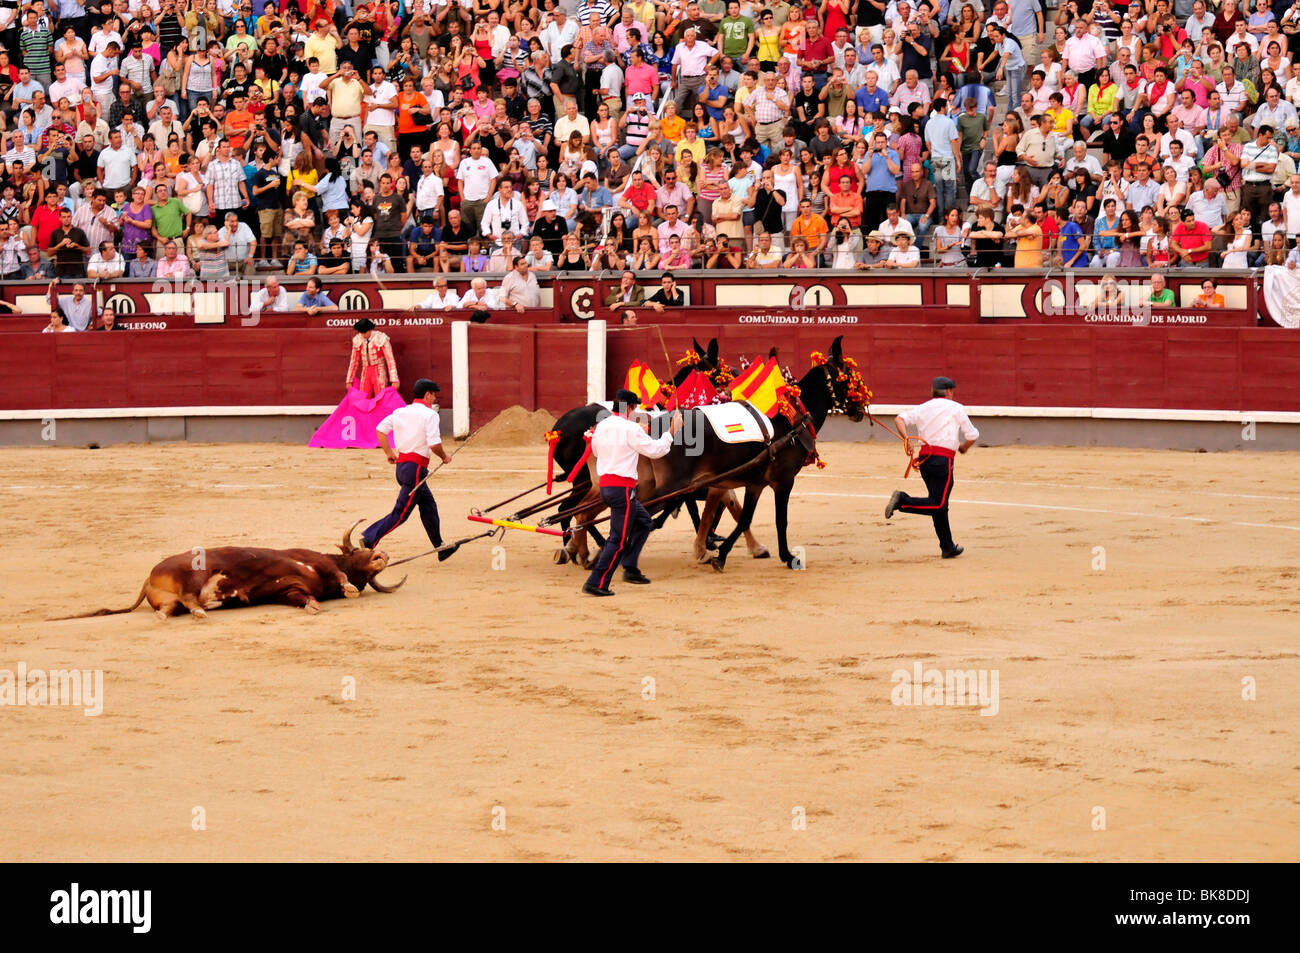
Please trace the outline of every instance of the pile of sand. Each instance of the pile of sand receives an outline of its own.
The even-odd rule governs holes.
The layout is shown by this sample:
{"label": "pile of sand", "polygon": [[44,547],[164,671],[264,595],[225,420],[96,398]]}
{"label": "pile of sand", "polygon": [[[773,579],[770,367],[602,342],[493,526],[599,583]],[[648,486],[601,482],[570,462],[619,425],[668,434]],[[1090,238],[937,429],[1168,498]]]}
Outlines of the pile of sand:
{"label": "pile of sand", "polygon": [[542,445],[545,435],[549,431],[557,418],[555,414],[543,409],[530,412],[517,404],[506,409],[478,430],[473,437],[473,444],[482,447],[509,447]]}

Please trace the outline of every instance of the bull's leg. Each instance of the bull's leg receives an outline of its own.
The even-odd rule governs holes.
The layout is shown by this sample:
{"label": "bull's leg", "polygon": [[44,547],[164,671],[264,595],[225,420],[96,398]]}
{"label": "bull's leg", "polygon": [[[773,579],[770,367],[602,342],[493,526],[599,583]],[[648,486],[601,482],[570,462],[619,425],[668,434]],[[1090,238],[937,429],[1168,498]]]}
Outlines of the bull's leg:
{"label": "bull's leg", "polygon": [[182,594],[180,597],[180,603],[189,611],[193,618],[200,620],[206,619],[207,614],[197,596],[189,594]]}
{"label": "bull's leg", "polygon": [[735,543],[750,526],[762,488],[762,484],[755,486],[747,486],[741,516],[734,530],[728,536],[719,547],[717,556],[712,559],[711,563],[714,569],[720,572],[724,570],[727,557]]}
{"label": "bull's leg", "polygon": [[788,543],[787,529],[788,525],[788,504],[792,489],[792,483],[780,487],[775,490],[775,512],[778,537],[778,550],[781,561],[790,568],[802,568],[802,565],[796,567]]}
{"label": "bull's leg", "polygon": [[214,573],[202,587],[198,596],[198,602],[203,609],[213,609],[221,607],[225,599],[235,593],[225,593],[223,584],[229,579],[224,573]]}
{"label": "bull's leg", "polygon": [[359,590],[350,582],[345,574],[340,571],[337,574],[337,581],[344,596],[349,599],[358,598],[361,594]]}
{"label": "bull's leg", "polygon": [[320,610],[320,604],[309,590],[299,585],[292,585],[282,593],[282,600],[288,605],[302,608],[309,614],[317,614]]}
{"label": "bull's leg", "polygon": [[[751,529],[747,528],[744,532],[744,536],[748,550],[753,558],[760,559],[770,558],[770,552],[756,538]],[[742,512],[742,508],[733,491],[728,491],[725,498],[727,511],[738,523]]]}
{"label": "bull's leg", "polygon": [[179,594],[173,591],[160,588],[151,583],[146,585],[146,598],[149,604],[155,611],[157,617],[164,620],[174,615],[180,604]]}

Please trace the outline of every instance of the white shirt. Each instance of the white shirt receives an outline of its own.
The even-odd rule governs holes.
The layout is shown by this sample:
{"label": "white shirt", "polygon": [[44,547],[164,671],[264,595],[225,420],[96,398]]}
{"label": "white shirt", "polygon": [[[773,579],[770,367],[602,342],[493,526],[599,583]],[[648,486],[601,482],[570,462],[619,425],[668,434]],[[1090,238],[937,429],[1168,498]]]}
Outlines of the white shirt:
{"label": "white shirt", "polygon": [[431,448],[441,444],[439,413],[424,403],[417,401],[393,412],[378,425],[377,431],[391,436],[390,443],[397,454],[410,453],[428,457]]}
{"label": "white shirt", "polygon": [[440,294],[436,289],[416,305],[417,309],[430,310],[440,310],[453,309],[459,306],[459,299],[454,290],[448,288],[445,294]]}
{"label": "white shirt", "polygon": [[416,208],[421,211],[435,208],[445,193],[443,181],[435,172],[421,177],[416,188]]}
{"label": "white shirt", "polygon": [[1287,232],[1289,236],[1293,237],[1300,233],[1300,195],[1289,189],[1284,194],[1281,201],[1284,218],[1287,224]]}
{"label": "white shirt", "polygon": [[507,229],[517,236],[529,231],[527,216],[523,204],[518,196],[513,196],[504,207],[499,194],[485,205],[480,226],[481,235],[492,237],[495,241]]}
{"label": "white shirt", "polygon": [[320,93],[321,86],[328,77],[324,72],[313,73],[309,72],[302,77],[300,86],[303,102],[307,104],[312,104]]}
{"label": "white shirt", "polygon": [[259,289],[253,296],[250,302],[250,312],[255,313],[265,310],[280,312],[287,312],[289,308],[289,297],[281,285],[277,296],[272,298],[267,288]]}
{"label": "white shirt", "polygon": [[658,438],[652,438],[635,422],[614,413],[599,421],[593,431],[591,444],[592,450],[596,457],[598,477],[611,476],[636,481],[639,457],[643,455],[652,459],[661,458],[667,454],[672,446],[673,436],[668,431]]}
{"label": "white shirt", "polygon": [[504,306],[500,301],[496,291],[490,288],[485,289],[482,299],[480,299],[476,291],[471,287],[460,300],[460,307],[468,309],[482,301],[489,310],[501,310]]}
{"label": "white shirt", "polygon": [[125,273],[125,261],[120,254],[115,253],[112,258],[105,259],[99,251],[92,255],[87,264],[86,269],[87,276],[93,278],[104,277],[113,271],[119,275]]}
{"label": "white shirt", "polygon": [[477,160],[469,156],[462,159],[457,168],[457,177],[461,183],[462,198],[469,201],[483,201],[489,197],[489,190],[492,180],[497,177],[498,171],[490,159],[484,154]]}
{"label": "white shirt", "polygon": [[372,87],[370,95],[366,96],[364,101],[370,106],[366,121],[368,125],[387,127],[394,126],[396,121],[396,112],[394,108],[376,108],[374,104],[396,100],[398,95],[396,87],[389,80],[384,80],[379,85]]}
{"label": "white shirt", "polygon": [[61,98],[67,98],[70,103],[77,103],[80,98],[80,92],[86,85],[82,76],[73,77],[69,76],[66,80],[52,82],[49,88],[49,100],[55,103]]}
{"label": "white shirt", "polygon": [[109,75],[98,81],[93,80],[96,76],[100,76],[110,71],[118,68],[118,59],[108,57],[102,54],[97,54],[93,59],[91,65],[92,90],[97,97],[111,95],[118,77],[114,75]]}
{"label": "white shirt", "polygon": [[562,29],[555,20],[540,32],[539,38],[552,62],[557,64],[561,59],[561,52],[564,46],[573,43],[577,36],[579,26],[575,19],[568,17]]}
{"label": "white shirt", "polygon": [[928,445],[956,451],[962,441],[978,439],[979,433],[970,420],[963,405],[948,398],[934,398],[900,415],[905,424],[915,427],[922,440]]}
{"label": "white shirt", "polygon": [[105,189],[113,189],[122,188],[130,184],[134,163],[133,153],[124,145],[119,149],[114,149],[110,147],[101,150],[97,162],[97,167],[104,170],[102,184]]}

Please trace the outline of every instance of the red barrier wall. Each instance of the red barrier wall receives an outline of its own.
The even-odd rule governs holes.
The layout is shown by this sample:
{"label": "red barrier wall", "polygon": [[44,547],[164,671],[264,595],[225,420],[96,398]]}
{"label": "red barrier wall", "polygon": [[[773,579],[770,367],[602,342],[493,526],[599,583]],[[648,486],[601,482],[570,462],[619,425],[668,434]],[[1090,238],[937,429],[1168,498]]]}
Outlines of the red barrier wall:
{"label": "red barrier wall", "polygon": [[[927,396],[930,378],[942,372],[959,381],[963,403],[988,406],[1058,406],[1300,411],[1300,337],[1286,330],[1164,327],[1077,327],[1007,324],[991,326],[874,325],[839,328],[700,326],[665,326],[661,329],[673,366],[696,337],[704,344],[716,335],[722,355],[734,365],[741,354],[753,360],[777,346],[779,359],[799,377],[808,368],[811,351],[826,351],[837,334],[844,335],[844,352],[857,360],[877,403],[909,403]],[[607,350],[608,388],[617,387],[632,360],[648,361],[658,376],[670,373],[656,329],[639,327],[610,334]]]}

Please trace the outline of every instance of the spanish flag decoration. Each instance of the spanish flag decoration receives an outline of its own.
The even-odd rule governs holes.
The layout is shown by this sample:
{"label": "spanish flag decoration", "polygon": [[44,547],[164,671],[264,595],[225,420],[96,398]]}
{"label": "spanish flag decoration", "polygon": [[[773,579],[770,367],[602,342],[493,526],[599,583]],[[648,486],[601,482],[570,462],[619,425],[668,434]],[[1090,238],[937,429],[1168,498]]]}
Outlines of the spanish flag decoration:
{"label": "spanish flag decoration", "polygon": [[770,417],[774,416],[779,400],[779,391],[786,383],[775,358],[770,357],[764,362],[755,361],[732,383],[731,390],[733,399],[746,399],[762,413]]}
{"label": "spanish flag decoration", "polygon": [[625,388],[638,394],[641,399],[641,405],[647,408],[654,406],[659,396],[661,386],[656,376],[649,366],[639,361],[634,361],[628,370],[625,381]]}

